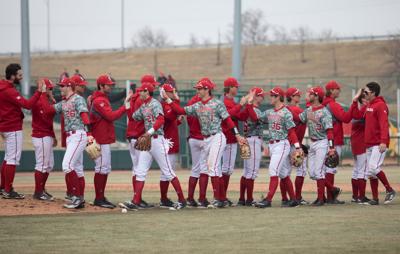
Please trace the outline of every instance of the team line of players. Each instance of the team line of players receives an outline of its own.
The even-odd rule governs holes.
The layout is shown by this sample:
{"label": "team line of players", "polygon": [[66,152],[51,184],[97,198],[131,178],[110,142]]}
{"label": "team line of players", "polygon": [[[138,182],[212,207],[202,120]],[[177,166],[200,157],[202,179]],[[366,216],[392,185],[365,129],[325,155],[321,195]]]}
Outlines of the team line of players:
{"label": "team line of players", "polygon": [[[282,206],[292,207],[309,203],[302,198],[302,189],[308,166],[310,178],[317,183],[317,198],[311,205],[338,204],[345,203],[337,199],[342,190],[333,184],[337,168],[329,168],[324,165],[325,156],[336,151],[340,154],[343,143],[343,124],[352,121],[351,145],[354,158],[354,167],[351,181],[353,191],[352,202],[373,205],[379,204],[378,179],[386,188],[385,204],[392,201],[396,194],[382,169],[382,165],[389,143],[388,108],[380,92],[379,83],[371,82],[358,92],[347,112],[334,100],[340,95],[341,87],[336,81],[329,81],[324,88],[314,86],[308,90],[306,96],[307,106],[305,110],[299,107],[301,92],[293,86],[286,91],[276,86],[268,92],[259,87],[252,88],[247,95],[241,98],[239,103],[234,102],[240,85],[235,78],[229,78],[224,81],[223,102],[212,95],[216,85],[208,78],[200,79],[195,86],[197,93],[184,108],[180,106],[179,96],[171,84],[160,85],[152,75],[143,75],[141,85],[135,92],[131,91],[120,108],[113,112],[108,96],[116,82],[108,75],[100,75],[97,80],[97,90],[86,100],[81,96],[88,82],[80,75],[60,79],[59,86],[64,99],[56,103],[52,94],[53,84],[48,78],[38,81],[38,91],[28,100],[24,99],[15,88],[22,78],[22,70],[18,64],[10,64],[6,69],[6,79],[0,81],[0,132],[5,142],[5,155],[1,170],[1,193],[4,198],[21,199],[25,197],[13,189],[15,170],[21,158],[23,109],[32,109],[32,138],[36,157],[34,198],[45,201],[53,201],[53,196],[46,191],[45,184],[54,164],[53,146],[57,144],[53,128],[54,114],[62,114],[62,145],[67,147],[62,163],[67,189],[65,208],[75,209],[84,207],[85,178],[83,168],[83,153],[87,144],[95,140],[101,146],[101,156],[95,160],[95,173],[94,177],[95,195],[94,205],[106,208],[117,207],[105,197],[105,189],[111,169],[111,144],[115,142],[114,121],[126,113],[129,119],[126,133],[132,162],[132,177],[133,195],[132,200],[118,204],[126,209],[144,209],[154,207],[143,200],[142,194],[147,174],[154,159],[160,167],[160,207],[172,207],[177,210],[186,207],[223,207],[233,205],[227,196],[230,177],[234,170],[238,144],[248,143],[251,149],[251,158],[244,160],[243,174],[240,180],[240,197],[237,205],[264,208],[270,206],[279,185],[282,197]],[[185,198],[175,170],[179,152],[179,137],[178,126],[184,119],[185,114],[189,129],[188,142],[192,159],[192,166],[187,198]],[[268,129],[268,152],[270,156],[269,173],[269,187],[265,198],[257,202],[253,198],[254,181],[258,175],[262,153],[264,129]],[[293,185],[291,176],[290,152],[307,150],[307,157],[302,166],[296,168],[296,177]],[[143,135],[151,136],[151,151],[139,151],[134,148],[136,140]],[[167,195],[170,183],[178,196],[178,202],[172,202]],[[262,112],[259,108],[263,101],[268,94],[272,108]],[[307,127],[311,143],[309,149],[305,149],[302,142]],[[210,177],[213,193],[213,203],[208,202],[206,194]],[[373,199],[365,197],[366,182],[369,177]],[[161,102],[152,97],[157,86],[160,90]],[[244,122],[244,135],[239,135],[238,121]],[[196,202],[194,195],[197,184],[199,188],[199,196]]]}

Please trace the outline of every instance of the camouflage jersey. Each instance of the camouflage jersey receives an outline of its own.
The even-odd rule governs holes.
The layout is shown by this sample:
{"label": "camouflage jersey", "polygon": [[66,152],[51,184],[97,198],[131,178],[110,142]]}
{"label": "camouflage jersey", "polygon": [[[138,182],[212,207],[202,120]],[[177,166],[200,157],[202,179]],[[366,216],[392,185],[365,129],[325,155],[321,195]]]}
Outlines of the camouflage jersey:
{"label": "camouflage jersey", "polygon": [[244,123],[244,130],[245,136],[249,137],[252,136],[257,136],[262,137],[263,135],[263,130],[265,126],[267,123],[267,119],[264,114],[264,118],[261,118],[262,113],[260,109],[257,107],[253,106],[254,112],[256,113],[258,121],[253,121],[249,116],[248,118]]}
{"label": "camouflage jersey", "polygon": [[[132,118],[137,121],[144,121],[145,129],[147,131],[151,129],[155,123],[158,116],[160,115],[164,115],[161,103],[152,97],[149,101],[143,103],[138,110],[137,110],[133,113]],[[154,133],[153,135],[164,135],[163,126],[160,126]]]}
{"label": "camouflage jersey", "polygon": [[288,130],[295,127],[295,124],[293,120],[293,116],[291,112],[283,105],[279,110],[271,109],[265,111],[260,114],[259,119],[267,119],[268,125],[269,134],[268,135],[268,139],[273,140],[283,140],[288,139]]}
{"label": "camouflage jersey", "polygon": [[[319,140],[326,139],[327,137],[327,129],[329,129],[333,128],[332,121],[332,116],[328,110],[325,107],[321,106],[321,107],[313,111],[312,107],[309,107],[300,114],[299,115],[300,120],[305,123],[306,122],[308,123],[307,124],[309,136],[312,140]],[[307,119],[308,115],[308,113],[313,114],[316,121],[310,120]]]}
{"label": "camouflage jersey", "polygon": [[185,106],[184,109],[187,115],[196,115],[200,123],[202,136],[209,136],[217,133],[222,131],[221,126],[222,121],[229,117],[229,113],[228,113],[224,104],[219,100],[213,97],[206,101],[207,102],[200,101],[194,104],[189,106]]}
{"label": "camouflage jersey", "polygon": [[81,112],[88,112],[87,105],[85,99],[81,96],[77,94],[73,94],[67,99],[61,101],[54,105],[56,113],[63,113],[64,121],[64,127],[65,131],[70,131],[83,130],[87,131],[83,122],[80,116]]}

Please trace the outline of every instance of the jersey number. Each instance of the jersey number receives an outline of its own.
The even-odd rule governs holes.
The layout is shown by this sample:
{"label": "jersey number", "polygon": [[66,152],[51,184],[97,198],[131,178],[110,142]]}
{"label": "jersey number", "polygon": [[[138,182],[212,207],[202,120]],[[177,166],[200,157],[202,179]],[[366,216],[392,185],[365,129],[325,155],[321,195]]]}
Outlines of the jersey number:
{"label": "jersey number", "polygon": [[280,130],[281,128],[281,124],[277,122],[273,122],[272,127],[273,130]]}

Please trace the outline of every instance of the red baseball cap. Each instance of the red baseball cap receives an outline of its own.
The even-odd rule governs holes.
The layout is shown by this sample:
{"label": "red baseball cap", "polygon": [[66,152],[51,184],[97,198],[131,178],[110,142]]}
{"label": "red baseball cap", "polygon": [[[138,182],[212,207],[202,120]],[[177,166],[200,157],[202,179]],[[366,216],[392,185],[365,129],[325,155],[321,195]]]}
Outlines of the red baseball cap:
{"label": "red baseball cap", "polygon": [[109,76],[111,75],[106,74],[102,74],[104,75],[100,75],[97,79],[96,82],[99,86],[100,84],[107,85],[115,85],[115,84],[114,80]]}
{"label": "red baseball cap", "polygon": [[318,86],[319,87],[313,87],[309,89],[309,93],[312,94],[316,95],[320,98],[323,98],[325,95],[324,89],[323,88]]}
{"label": "red baseball cap", "polygon": [[262,88],[258,87],[255,87],[253,88],[249,91],[254,91],[254,92],[256,96],[260,96],[264,97],[265,93],[265,92]]}
{"label": "red baseball cap", "polygon": [[291,87],[287,89],[286,93],[286,97],[290,97],[292,96],[299,95],[300,97],[301,93],[299,89],[294,87]]}
{"label": "red baseball cap", "polygon": [[325,86],[326,91],[327,90],[334,89],[341,89],[341,85],[334,80],[329,81]]}
{"label": "red baseball cap", "polygon": [[43,80],[45,84],[47,89],[53,88],[54,86],[53,82],[49,79],[48,78],[44,78]]}
{"label": "red baseball cap", "polygon": [[160,83],[158,83],[153,75],[147,74],[143,76],[142,75],[141,82],[142,86],[145,83],[149,83],[153,85],[154,86],[160,85]]}
{"label": "red baseball cap", "polygon": [[269,93],[271,94],[269,95],[278,96],[285,96],[285,94],[284,90],[280,87],[274,87]]}
{"label": "red baseball cap", "polygon": [[194,88],[198,89],[199,88],[205,88],[211,90],[213,90],[215,88],[215,84],[208,78],[204,78],[200,79],[194,87]]}
{"label": "red baseball cap", "polygon": [[63,86],[75,86],[75,83],[70,79],[71,78],[66,77],[62,78],[60,82],[59,81],[58,85]]}
{"label": "red baseball cap", "polygon": [[163,83],[165,84],[161,87],[167,92],[173,92],[174,90],[174,88],[171,84],[167,83]]}
{"label": "red baseball cap", "polygon": [[82,75],[78,74],[76,74],[70,78],[75,84],[76,85],[80,86],[84,86],[88,84],[87,82]]}
{"label": "red baseball cap", "polygon": [[228,77],[224,82],[224,87],[239,87],[239,83],[238,82],[235,78],[231,77]]}
{"label": "red baseball cap", "polygon": [[154,92],[154,85],[153,85],[150,83],[143,83],[142,86],[137,89],[139,91],[143,91]]}

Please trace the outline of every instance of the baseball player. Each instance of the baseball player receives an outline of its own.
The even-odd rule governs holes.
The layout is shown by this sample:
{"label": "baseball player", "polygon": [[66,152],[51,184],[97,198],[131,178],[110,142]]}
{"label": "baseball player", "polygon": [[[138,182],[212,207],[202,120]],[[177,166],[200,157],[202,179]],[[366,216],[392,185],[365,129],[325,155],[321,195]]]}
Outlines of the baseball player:
{"label": "baseball player", "polygon": [[[226,145],[222,155],[222,178],[220,181],[221,187],[226,193],[229,185],[230,176],[233,174],[236,159],[237,149],[237,142],[236,138],[234,134],[231,130],[226,124],[222,124],[222,130],[226,138]],[[235,124],[236,128],[238,128],[238,121],[237,117],[245,103],[247,98],[243,97],[240,102],[241,103],[236,103],[234,99],[237,95],[239,84],[237,80],[232,77],[228,77],[224,82],[224,92],[223,101],[226,108],[231,118]],[[232,203],[227,197],[227,201],[230,206]]]}
{"label": "baseball player", "polygon": [[312,204],[316,206],[322,206],[325,202],[324,194],[325,186],[331,193],[334,201],[341,192],[341,189],[332,185],[330,181],[325,181],[326,166],[323,164],[327,153],[334,153],[335,149],[333,139],[333,134],[332,117],[330,113],[322,104],[325,94],[323,88],[319,87],[312,87],[308,92],[308,100],[310,104],[308,108],[298,115],[294,115],[295,121],[300,121],[307,124],[310,140],[311,138],[311,144],[308,155],[310,178],[317,181],[317,189],[318,197]]}
{"label": "baseball player", "polygon": [[298,206],[294,193],[293,186],[289,175],[291,166],[289,154],[290,152],[290,145],[293,144],[297,150],[301,150],[294,128],[295,126],[292,115],[288,109],[283,105],[285,93],[280,87],[275,87],[269,92],[271,105],[275,108],[264,111],[258,115],[251,107],[249,111],[250,117],[254,120],[261,119],[268,122],[269,134],[270,138],[269,145],[269,149],[271,156],[269,168],[270,181],[269,184],[269,190],[267,197],[255,204],[256,207],[261,208],[271,207],[271,203],[279,183],[279,178],[283,181],[290,197],[290,202],[289,207],[293,207]]}
{"label": "baseball player", "polygon": [[90,132],[90,121],[87,107],[85,99],[74,92],[75,84],[70,78],[64,78],[59,84],[62,93],[65,99],[58,103],[50,107],[50,105],[45,106],[45,112],[54,112],[63,114],[65,123],[65,129],[67,137],[66,142],[66,150],[62,164],[63,170],[66,175],[68,180],[65,184],[69,185],[73,195],[70,202],[64,205],[65,208],[70,209],[76,209],[84,207],[85,202],[79,178],[80,173],[83,177],[83,172],[77,171],[83,167],[83,152],[88,142],[91,143],[94,139]]}
{"label": "baseball player", "polygon": [[[98,90],[94,92],[91,98],[90,116],[90,120],[93,136],[101,148],[101,156],[95,160],[95,167],[94,184],[96,196],[93,205],[105,208],[115,208],[116,206],[107,199],[104,194],[108,176],[111,171],[111,155],[110,144],[115,143],[115,131],[113,122],[122,116],[130,106],[130,101],[115,111],[113,111],[108,97],[115,83],[109,75],[100,75],[96,81]],[[130,98],[128,95],[127,102]]]}
{"label": "baseball player", "polygon": [[[351,108],[349,111],[345,112],[341,105],[335,101],[340,96],[341,86],[336,81],[332,80],[325,85],[326,95],[324,100],[322,104],[326,107],[331,114],[333,123],[334,143],[335,149],[341,157],[341,151],[344,144],[343,123],[348,123],[352,120],[351,112]],[[329,182],[334,186],[334,177],[337,172],[337,168],[327,168],[326,173],[325,181]],[[334,200],[330,192],[328,190],[327,195],[327,203],[332,204],[344,204],[344,201]]]}
{"label": "baseball player", "polygon": [[[239,200],[237,204],[239,206],[251,206],[255,204],[253,196],[254,182],[258,175],[261,159],[261,149],[263,141],[263,130],[267,119],[263,119],[259,118],[254,121],[254,120],[250,118],[248,113],[249,109],[247,107],[252,107],[258,116],[262,114],[261,110],[259,108],[264,99],[265,93],[262,88],[254,87],[250,91],[253,100],[252,104],[248,104],[246,107],[246,110],[239,112],[241,113],[237,116],[237,120],[244,121],[244,133],[251,150],[251,156],[249,159],[245,159],[244,162],[243,174],[240,180],[240,195]],[[244,197],[247,196],[247,199]]]}
{"label": "baseball player", "polygon": [[226,140],[225,136],[222,132],[221,125],[223,121],[229,128],[233,130],[238,142],[246,143],[246,141],[239,133],[222,102],[213,97],[211,91],[215,88],[215,84],[208,78],[202,78],[195,86],[196,89],[201,101],[189,106],[182,108],[176,103],[175,103],[162,92],[162,96],[171,107],[180,115],[192,115],[198,117],[201,127],[201,131],[204,138],[205,151],[207,160],[208,173],[211,178],[215,200],[213,204],[216,207],[223,207],[227,205],[225,191],[221,189],[220,180],[222,174],[220,165],[221,161],[222,153],[226,144]]}
{"label": "baseball player", "polygon": [[7,66],[5,71],[6,79],[0,80],[0,135],[2,136],[5,143],[5,156],[2,163],[1,174],[1,183],[0,187],[4,199],[23,199],[24,195],[17,192],[13,189],[13,183],[15,175],[16,167],[19,164],[21,156],[23,136],[22,127],[24,115],[21,108],[30,109],[38,101],[44,88],[45,89],[43,82],[38,82],[38,89],[30,99],[28,100],[21,96],[15,87],[16,84],[19,84],[22,79],[22,70],[20,64],[12,63]]}
{"label": "baseball player", "polygon": [[[35,151],[35,158],[36,160],[34,177],[35,181],[35,191],[32,198],[44,201],[54,201],[54,197],[45,190],[45,185],[49,175],[54,166],[54,158],[53,147],[57,145],[57,139],[56,139],[53,127],[53,121],[55,113],[53,112],[46,114],[43,109],[43,104],[45,103],[54,104],[55,102],[52,92],[54,86],[51,80],[47,79],[42,79],[46,87],[46,94],[42,94],[39,100],[32,108],[32,141]],[[48,102],[43,102],[45,100]]]}
{"label": "baseball player", "polygon": [[373,199],[368,202],[369,205],[379,205],[378,178],[382,183],[386,190],[386,196],[384,201],[384,205],[390,203],[395,199],[396,193],[390,184],[384,172],[381,168],[390,142],[389,133],[389,128],[388,115],[389,113],[387,105],[384,99],[380,94],[380,85],[376,82],[369,82],[365,87],[363,92],[368,103],[364,111],[360,111],[356,106],[358,97],[360,96],[361,90],[358,93],[353,101],[355,116],[358,119],[365,118],[365,142],[367,150],[367,155],[368,175],[370,182]]}
{"label": "baseball player", "polygon": [[[198,117],[189,115],[186,118],[189,129],[189,133],[188,142],[190,148],[192,163],[191,174],[189,178],[188,185],[188,195],[187,202],[188,206],[203,208],[207,208],[210,203],[209,202],[206,197],[206,193],[208,182],[208,170],[206,162],[205,144],[203,136],[201,132],[201,127]],[[197,94],[188,101],[187,106],[189,106],[201,101],[201,98]],[[194,192],[198,181],[199,183],[199,198],[197,203],[194,199]]]}
{"label": "baseball player", "polygon": [[136,171],[135,194],[132,202],[129,201],[119,204],[123,207],[128,209],[149,208],[149,207],[141,207],[141,197],[145,179],[152,162],[153,158],[156,160],[163,174],[167,180],[171,182],[178,196],[178,201],[175,205],[176,210],[186,207],[186,201],[183,194],[179,180],[174,171],[169,160],[168,155],[169,145],[167,141],[164,137],[163,125],[165,121],[161,103],[152,97],[155,88],[153,84],[149,83],[144,83],[139,89],[140,97],[143,102],[142,106],[133,113],[132,117],[136,120],[143,120],[144,122],[146,132],[142,135],[151,136],[151,147],[150,151],[141,151],[139,154],[139,160]]}

